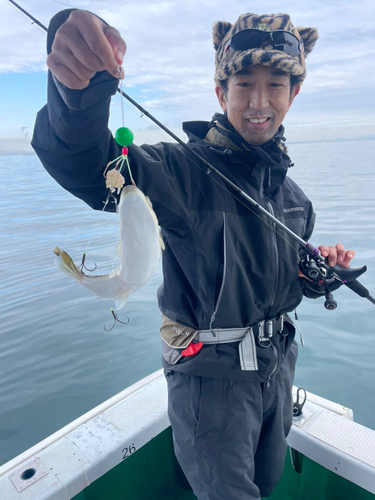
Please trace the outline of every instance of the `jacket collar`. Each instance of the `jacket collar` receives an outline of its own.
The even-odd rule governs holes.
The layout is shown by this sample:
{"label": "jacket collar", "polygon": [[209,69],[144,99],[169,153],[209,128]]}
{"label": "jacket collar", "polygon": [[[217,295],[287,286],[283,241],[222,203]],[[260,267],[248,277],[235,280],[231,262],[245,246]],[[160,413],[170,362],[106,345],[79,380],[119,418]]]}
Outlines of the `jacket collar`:
{"label": "jacket collar", "polygon": [[284,132],[284,127],[281,125],[274,137],[261,146],[256,146],[248,144],[233,127],[229,122],[224,114],[216,113],[210,122],[197,121],[183,123],[183,129],[188,136],[190,143],[200,143],[205,142],[219,147],[232,149],[234,156],[233,160],[241,160],[241,162],[252,168],[252,174],[258,177],[258,173],[262,178],[263,189],[268,196],[272,196],[277,188],[283,183],[289,167],[291,166],[291,161],[286,152]]}

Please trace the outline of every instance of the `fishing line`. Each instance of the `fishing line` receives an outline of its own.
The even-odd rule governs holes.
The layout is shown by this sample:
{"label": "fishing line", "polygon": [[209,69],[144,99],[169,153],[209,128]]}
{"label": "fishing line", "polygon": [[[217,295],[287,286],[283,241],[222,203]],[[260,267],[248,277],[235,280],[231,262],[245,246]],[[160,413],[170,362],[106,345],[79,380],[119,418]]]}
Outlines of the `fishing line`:
{"label": "fishing line", "polygon": [[[149,125],[151,125],[151,129],[152,131],[157,133],[161,136],[163,140],[168,139],[168,142],[171,142],[169,136],[167,136],[165,132],[160,130],[160,128],[155,126],[155,123],[142,113],[139,115],[138,111],[135,111],[134,107],[130,105],[125,101],[124,104],[126,107],[140,119],[144,119],[147,123]],[[121,102],[123,102],[123,99],[121,99]]]}
{"label": "fishing line", "polygon": [[[119,84],[117,90],[120,94],[122,122],[122,126],[115,132],[115,139],[118,145],[122,146],[121,155],[108,163],[103,175],[107,181],[107,176],[116,176],[111,178],[111,181],[106,182],[106,186],[112,188],[109,186],[115,186],[119,187],[118,180],[119,182],[119,176],[125,163],[126,163],[131,181],[134,186],[135,184],[128,159],[128,146],[134,141],[134,136],[130,129],[125,126],[125,121],[123,105],[123,100],[121,99],[121,95],[125,93],[122,90],[122,80],[123,66],[117,66]],[[114,170],[118,172],[118,175],[111,171],[106,175],[108,167],[116,162]],[[124,179],[121,175],[121,183]]]}
{"label": "fishing line", "polygon": [[67,6],[74,9],[75,8],[79,9],[77,8],[79,7],[74,7],[73,5],[66,3],[56,0],[51,0],[55,3],[56,3]]}
{"label": "fishing line", "polygon": [[105,202],[103,208],[100,213],[99,217],[88,242],[85,251],[83,252],[81,264],[77,267],[81,268],[81,270],[85,269],[90,272],[92,272],[96,270],[98,265],[94,264],[95,265],[94,269],[88,269],[85,265],[85,264],[87,253],[93,237],[101,220],[103,214],[108,204],[110,199],[113,198],[113,203],[115,203],[116,207],[116,242],[118,237],[117,234],[118,217],[117,212],[117,200],[115,196],[114,197],[112,193],[109,193]]}
{"label": "fishing line", "polygon": [[115,268],[115,263],[117,255],[117,250],[119,243],[119,221],[118,208],[117,199],[116,202],[116,232],[115,239],[116,243],[115,246],[115,250],[113,259],[112,263],[112,267],[111,271],[113,271]]}
{"label": "fishing line", "polygon": [[[124,108],[123,103],[123,99],[121,95],[122,91],[123,93],[122,86],[122,81],[123,83],[122,74],[123,68],[122,66],[118,66],[119,78],[120,100],[121,106],[122,123],[122,126],[125,127]],[[125,78],[125,75],[124,76]]]}
{"label": "fishing line", "polygon": [[97,228],[99,224],[106,207],[109,201],[109,199],[108,197],[104,204],[103,209],[102,209],[96,224],[94,228],[90,238],[85,249],[84,254],[86,254],[90,245],[92,239]]}
{"label": "fishing line", "polygon": [[25,10],[13,0],[7,0],[12,6],[13,8],[17,8],[23,14],[28,18],[32,20],[33,22],[32,24],[36,23],[35,24],[44,31],[47,32],[48,30],[45,26],[34,17]]}

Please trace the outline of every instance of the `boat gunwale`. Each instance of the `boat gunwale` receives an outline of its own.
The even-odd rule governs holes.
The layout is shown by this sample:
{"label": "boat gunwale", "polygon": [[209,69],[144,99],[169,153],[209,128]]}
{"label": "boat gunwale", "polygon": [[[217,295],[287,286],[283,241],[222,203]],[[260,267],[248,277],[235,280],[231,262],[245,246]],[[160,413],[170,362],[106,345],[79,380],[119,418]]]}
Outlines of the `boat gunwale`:
{"label": "boat gunwale", "polygon": [[82,415],[57,431],[38,443],[4,464],[0,468],[0,478],[7,473],[19,466],[62,438],[79,427],[108,409],[117,404],[150,383],[155,381],[164,376],[163,369],[160,369],[128,387]]}

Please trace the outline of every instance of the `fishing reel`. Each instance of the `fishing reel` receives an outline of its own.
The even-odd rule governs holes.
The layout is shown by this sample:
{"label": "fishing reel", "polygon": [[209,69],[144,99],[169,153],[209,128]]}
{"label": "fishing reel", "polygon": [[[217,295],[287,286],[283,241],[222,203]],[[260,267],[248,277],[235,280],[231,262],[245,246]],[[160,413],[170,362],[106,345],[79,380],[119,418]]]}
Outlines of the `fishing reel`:
{"label": "fishing reel", "polygon": [[326,299],[323,306],[328,310],[333,310],[337,308],[337,303],[334,299],[332,293],[332,288],[335,289],[344,284],[360,296],[368,299],[375,304],[374,298],[369,295],[369,291],[360,283],[356,279],[363,274],[367,269],[366,265],[361,268],[346,268],[336,265],[332,266],[328,266],[325,259],[318,253],[312,256],[308,254],[301,258],[300,265],[301,272],[320,290],[324,291]]}

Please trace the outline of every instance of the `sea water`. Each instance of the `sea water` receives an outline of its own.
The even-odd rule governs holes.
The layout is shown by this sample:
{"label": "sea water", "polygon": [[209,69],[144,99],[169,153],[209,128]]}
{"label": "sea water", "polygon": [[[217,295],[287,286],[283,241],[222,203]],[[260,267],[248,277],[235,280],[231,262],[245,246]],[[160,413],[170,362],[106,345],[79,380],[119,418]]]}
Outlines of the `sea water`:
{"label": "sea water", "polygon": [[[151,282],[139,292],[131,296],[125,308],[119,312],[119,319],[130,323],[117,326],[108,332],[114,322],[110,310],[113,304],[97,297],[55,268],[53,250],[56,245],[69,252],[77,264],[80,260],[100,215],[65,191],[47,175],[36,156],[0,156],[1,193],[0,206],[0,464],[4,463],[118,392],[161,367],[159,326],[161,317],[156,301],[156,292],[162,278],[160,266]],[[375,331],[373,325],[375,306],[343,286],[334,295],[339,307],[334,311],[327,311],[323,305],[324,299],[306,300],[298,307],[299,325],[304,335],[305,347],[300,346],[295,385],[354,409],[355,421],[375,429],[375,402],[374,391],[375,369]],[[359,279],[375,295],[375,178],[373,157],[374,140],[324,143],[290,144],[290,154],[296,166],[289,173],[312,200],[317,214],[316,229],[311,241],[316,245],[341,243],[357,252],[353,267],[368,266],[368,271]],[[91,241],[87,254],[86,266],[98,265],[97,273],[103,274],[112,270],[117,228],[115,215],[104,213]]]}

